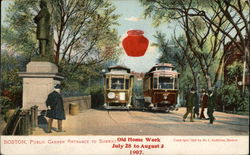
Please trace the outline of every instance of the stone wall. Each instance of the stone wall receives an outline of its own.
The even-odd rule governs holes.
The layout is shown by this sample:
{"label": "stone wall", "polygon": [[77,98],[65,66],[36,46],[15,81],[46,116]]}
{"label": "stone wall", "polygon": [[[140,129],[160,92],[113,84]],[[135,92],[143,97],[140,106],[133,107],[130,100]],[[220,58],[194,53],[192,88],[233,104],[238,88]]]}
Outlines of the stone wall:
{"label": "stone wall", "polygon": [[69,110],[70,104],[77,104],[79,106],[79,110],[82,111],[86,109],[90,109],[91,107],[91,97],[89,94],[88,96],[84,96],[72,97],[63,98],[64,104],[65,114],[69,114]]}

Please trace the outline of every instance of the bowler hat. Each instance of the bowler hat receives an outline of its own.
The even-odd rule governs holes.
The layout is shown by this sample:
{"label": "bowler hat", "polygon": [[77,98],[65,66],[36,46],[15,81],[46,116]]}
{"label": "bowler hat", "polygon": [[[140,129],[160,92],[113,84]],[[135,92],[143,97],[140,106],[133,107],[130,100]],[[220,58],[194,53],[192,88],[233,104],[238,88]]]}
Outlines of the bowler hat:
{"label": "bowler hat", "polygon": [[208,90],[209,93],[213,93],[213,90],[211,89]]}
{"label": "bowler hat", "polygon": [[56,84],[54,88],[57,89],[61,89],[61,85],[60,84]]}

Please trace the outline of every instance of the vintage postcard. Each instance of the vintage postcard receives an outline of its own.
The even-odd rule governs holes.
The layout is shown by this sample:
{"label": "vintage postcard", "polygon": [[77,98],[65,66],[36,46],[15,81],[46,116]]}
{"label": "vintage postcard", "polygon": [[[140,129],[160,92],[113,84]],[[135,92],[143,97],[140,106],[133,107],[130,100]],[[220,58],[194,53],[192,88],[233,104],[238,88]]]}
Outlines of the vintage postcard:
{"label": "vintage postcard", "polygon": [[211,1],[189,0],[1,0],[1,33],[0,72],[0,133],[1,141],[0,154],[6,155],[13,154],[126,154],[130,155],[187,154],[249,154],[249,96],[250,0],[217,0]]}

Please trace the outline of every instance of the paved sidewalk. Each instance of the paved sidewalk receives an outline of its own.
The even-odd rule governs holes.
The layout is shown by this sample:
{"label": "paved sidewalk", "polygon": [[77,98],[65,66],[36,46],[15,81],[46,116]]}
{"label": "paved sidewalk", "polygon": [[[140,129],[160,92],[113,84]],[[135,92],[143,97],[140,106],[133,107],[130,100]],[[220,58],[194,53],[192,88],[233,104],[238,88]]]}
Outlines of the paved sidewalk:
{"label": "paved sidewalk", "polygon": [[[63,128],[66,132],[59,133],[52,130],[52,133],[49,134],[44,131],[47,127],[47,124],[39,125],[40,127],[35,129],[32,135],[46,135],[50,136],[71,135],[195,135],[193,134],[200,135],[248,135],[249,133],[248,124],[249,126],[249,116],[236,115],[219,112],[214,113],[216,120],[213,124],[209,124],[209,120],[205,120],[195,119],[195,122],[189,122],[189,118],[186,119],[186,123],[181,120],[187,108],[181,108],[177,111],[174,111],[170,113],[155,112],[129,111],[130,112],[117,110],[112,111],[91,109],[83,111],[77,115],[67,115],[65,120],[63,122]],[[57,122],[58,121],[54,120],[53,127],[57,127]],[[46,123],[45,118],[41,119]]]}
{"label": "paved sidewalk", "polygon": [[[52,136],[69,135],[74,135],[76,133],[77,136],[77,132],[80,132],[81,128],[79,128],[77,124],[81,123],[82,118],[85,117],[85,113],[89,111],[91,111],[91,109],[78,113],[80,114],[76,115],[66,115],[66,120],[63,120],[63,130],[65,130],[65,132],[58,132],[54,131],[57,129],[57,120],[53,120],[52,131],[52,133],[46,133],[47,127],[47,122],[44,123],[44,120],[43,123],[45,124],[41,124],[37,125],[40,127],[35,128],[34,132],[33,130],[33,135],[43,135]],[[48,119],[45,117],[43,117],[43,119]]]}

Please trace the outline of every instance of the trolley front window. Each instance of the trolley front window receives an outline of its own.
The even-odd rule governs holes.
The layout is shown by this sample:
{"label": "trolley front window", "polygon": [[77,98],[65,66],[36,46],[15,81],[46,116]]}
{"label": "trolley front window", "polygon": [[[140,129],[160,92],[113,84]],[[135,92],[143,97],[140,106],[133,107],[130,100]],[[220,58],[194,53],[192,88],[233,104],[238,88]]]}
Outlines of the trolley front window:
{"label": "trolley front window", "polygon": [[124,89],[124,78],[112,78],[111,81],[111,89]]}
{"label": "trolley front window", "polygon": [[173,78],[167,77],[159,77],[159,89],[173,89]]}

